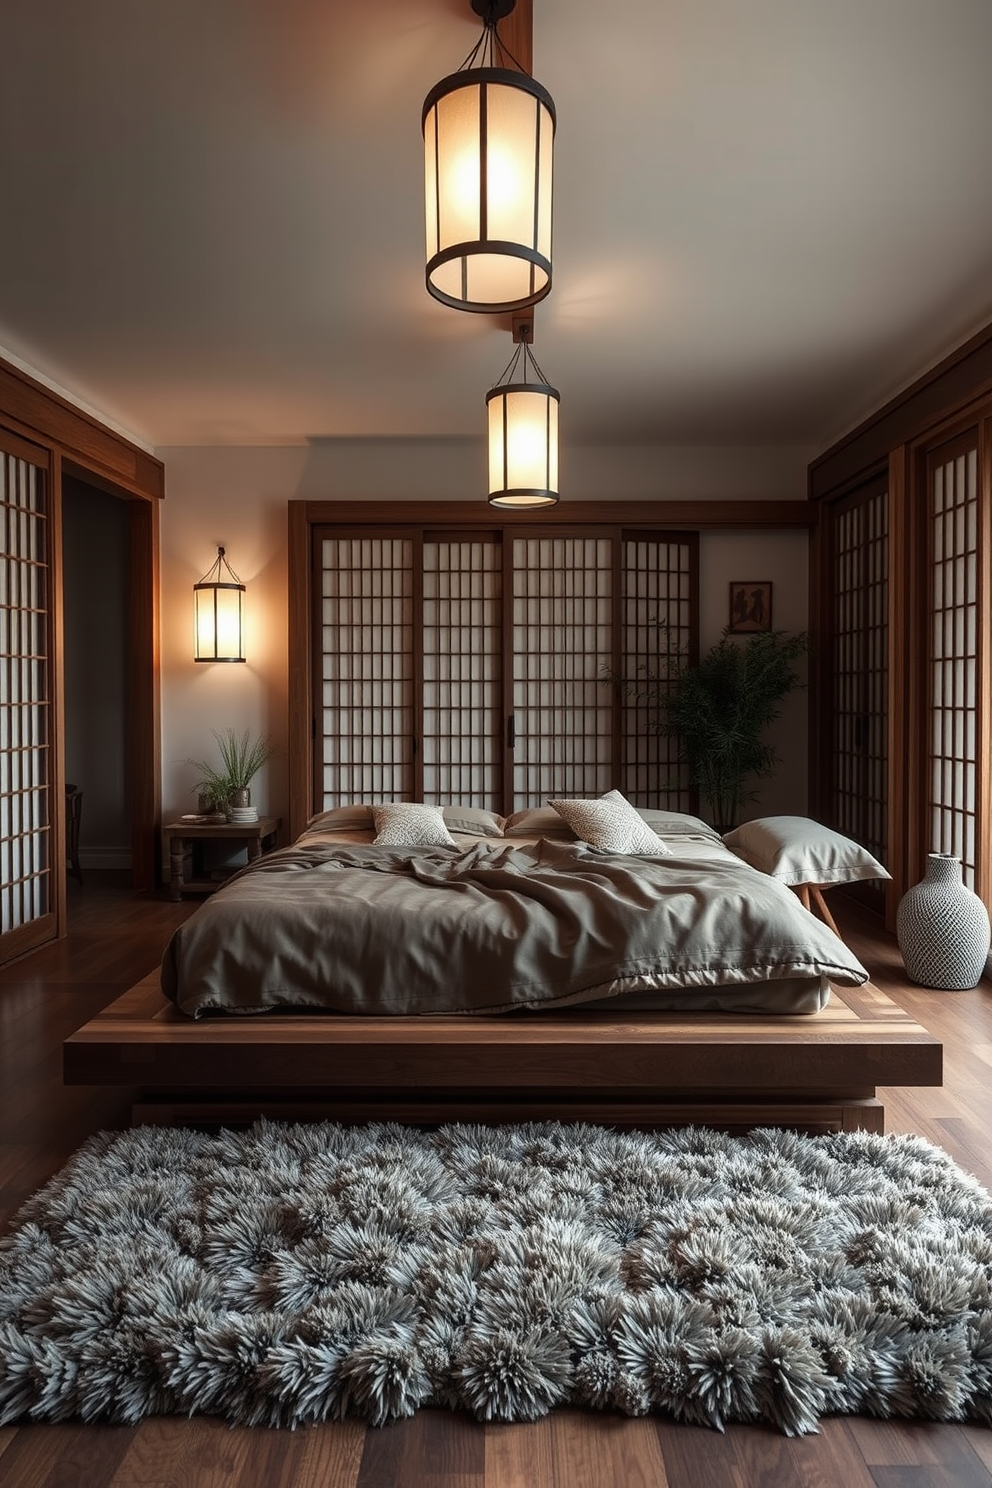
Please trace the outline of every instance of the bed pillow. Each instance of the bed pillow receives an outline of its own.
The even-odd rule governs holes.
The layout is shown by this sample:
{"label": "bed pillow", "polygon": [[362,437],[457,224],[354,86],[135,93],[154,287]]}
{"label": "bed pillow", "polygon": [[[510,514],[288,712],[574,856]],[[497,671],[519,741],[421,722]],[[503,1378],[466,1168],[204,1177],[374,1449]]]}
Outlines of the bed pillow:
{"label": "bed pillow", "polygon": [[638,854],[669,855],[670,850],[619,791],[615,790],[595,800],[552,800],[549,804],[567,823],[580,839],[602,851],[624,855]]}
{"label": "bed pillow", "polygon": [[720,835],[714,828],[698,817],[680,812],[672,812],[649,808],[635,808],[646,824],[662,838],[703,839],[716,842],[720,841]]}
{"label": "bed pillow", "polygon": [[724,835],[723,842],[732,851],[751,865],[787,885],[817,884],[823,885],[879,878],[888,879],[891,875],[867,850],[852,840],[813,820],[798,816],[773,816],[748,822]]}
{"label": "bed pillow", "polygon": [[308,823],[303,835],[315,833],[370,830],[374,829],[371,806],[360,804],[350,804],[345,806],[330,809],[314,816]]}
{"label": "bed pillow", "polygon": [[460,832],[476,836],[495,837],[502,837],[503,833],[504,818],[488,810],[464,806],[443,806],[442,811],[444,823],[449,832]]}
{"label": "bed pillow", "polygon": [[576,835],[557,812],[549,806],[539,808],[526,808],[516,811],[504,819],[503,834],[507,837],[550,837],[568,841],[576,841]]}
{"label": "bed pillow", "polygon": [[375,805],[371,808],[376,829],[375,846],[457,846],[444,824],[442,807],[404,802]]}

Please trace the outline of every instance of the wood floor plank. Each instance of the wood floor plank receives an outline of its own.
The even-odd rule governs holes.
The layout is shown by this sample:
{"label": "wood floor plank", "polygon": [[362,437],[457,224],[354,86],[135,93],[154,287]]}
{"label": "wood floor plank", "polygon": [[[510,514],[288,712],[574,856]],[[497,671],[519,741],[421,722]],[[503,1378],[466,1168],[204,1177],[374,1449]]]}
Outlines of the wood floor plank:
{"label": "wood floor plank", "polygon": [[793,1440],[793,1458],[800,1476],[796,1482],[804,1488],[874,1488],[874,1479],[851,1431],[848,1418],[834,1418],[823,1422],[818,1434]]}
{"label": "wood floor plank", "polygon": [[741,1475],[740,1464],[733,1445],[732,1432],[720,1433],[706,1428],[675,1423],[667,1419],[655,1419],[653,1424],[660,1446],[669,1488],[752,1488]]}
{"label": "wood floor plank", "polygon": [[612,1484],[630,1488],[668,1488],[663,1452],[653,1421],[570,1410],[555,1411],[550,1419],[555,1488],[599,1488]]}
{"label": "wood floor plank", "polygon": [[973,1449],[968,1438],[959,1427],[947,1423],[908,1421],[879,1421],[858,1417],[850,1420],[850,1431],[879,1488],[898,1488],[900,1474],[927,1473],[926,1482],[934,1488],[989,1488],[990,1476],[988,1469]]}
{"label": "wood floor plank", "polygon": [[[288,1488],[295,1484],[305,1450],[306,1432],[258,1427],[248,1429],[248,1452],[238,1474],[228,1480],[232,1488]],[[195,1482],[195,1488],[201,1488],[200,1482]]]}
{"label": "wood floor plank", "polygon": [[980,1425],[966,1425],[961,1428],[961,1434],[989,1473],[992,1481],[992,1427]]}
{"label": "wood floor plank", "polygon": [[251,1450],[251,1436],[248,1432],[233,1433],[225,1422],[209,1418],[182,1419],[163,1417],[143,1421],[110,1482],[109,1488],[180,1488],[195,1484],[197,1488],[227,1488],[242,1472]]}
{"label": "wood floor plank", "polygon": [[380,1428],[370,1429],[366,1432],[356,1488],[388,1488],[406,1482],[417,1483],[423,1468],[423,1446],[425,1429],[423,1412],[409,1419],[392,1422]]}
{"label": "wood floor plank", "polygon": [[357,1488],[366,1432],[364,1424],[354,1421],[321,1423],[306,1431],[303,1450],[291,1488]]}
{"label": "wood floor plank", "polygon": [[107,1488],[134,1438],[137,1428],[124,1428],[94,1424],[61,1423],[50,1425],[28,1425],[19,1427],[12,1442],[2,1457],[2,1481],[5,1488]]}
{"label": "wood floor plank", "polygon": [[557,1488],[554,1475],[554,1448],[551,1422],[548,1417],[535,1422],[517,1425],[487,1425],[485,1432],[485,1465],[484,1488]]}

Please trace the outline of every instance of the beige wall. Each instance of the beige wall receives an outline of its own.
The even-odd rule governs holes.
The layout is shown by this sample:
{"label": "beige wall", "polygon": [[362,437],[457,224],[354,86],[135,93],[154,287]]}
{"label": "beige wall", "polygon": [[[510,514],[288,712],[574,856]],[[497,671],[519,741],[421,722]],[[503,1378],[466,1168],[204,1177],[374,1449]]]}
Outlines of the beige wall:
{"label": "beige wall", "polygon": [[[214,753],[211,729],[248,728],[271,735],[281,751],[255,783],[254,797],[262,810],[287,815],[287,602],[286,505],[289,499],[470,499],[484,489],[484,451],[481,441],[325,440],[298,447],[166,448],[155,451],[166,465],[166,497],[162,513],[162,625],[163,812],[166,818],[196,808],[191,789],[197,776],[185,759]],[[804,499],[806,466],[815,452],[804,446],[763,448],[571,448],[562,455],[562,499],[597,503],[620,499]],[[774,625],[799,630],[807,624],[807,539],[805,533],[742,534],[705,532],[701,546],[702,643],[713,644],[726,621],[728,582],[733,579],[770,579],[774,585]],[[246,586],[247,663],[203,665],[192,661],[192,586],[212,564],[219,543]],[[803,811],[806,799],[806,705],[802,694],[789,700],[774,737],[786,763],[751,812]]]}

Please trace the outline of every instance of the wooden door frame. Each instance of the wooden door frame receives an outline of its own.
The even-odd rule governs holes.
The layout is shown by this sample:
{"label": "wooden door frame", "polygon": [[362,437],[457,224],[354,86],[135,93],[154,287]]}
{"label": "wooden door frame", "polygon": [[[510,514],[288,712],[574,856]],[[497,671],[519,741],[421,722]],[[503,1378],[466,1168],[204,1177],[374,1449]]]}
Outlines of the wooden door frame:
{"label": "wooden door frame", "polygon": [[[64,860],[65,831],[61,545],[62,476],[69,474],[129,502],[128,624],[130,701],[128,712],[128,747],[131,775],[132,839],[132,882],[135,893],[153,888],[158,881],[161,796],[159,503],[164,496],[164,465],[151,454],[14,365],[0,358],[0,428],[46,451],[49,457],[53,530],[53,716],[55,720],[55,766],[53,774],[53,850]],[[64,877],[55,877],[55,937],[66,934]]]}
{"label": "wooden door frame", "polygon": [[[158,886],[161,858],[159,844],[161,781],[160,659],[159,502],[128,490],[76,459],[62,461],[62,473],[126,502],[128,521],[126,590],[127,633],[125,637],[129,700],[126,718],[126,750],[130,780],[132,887],[135,892],[146,892]],[[59,481],[59,506],[61,515],[62,491]]]}

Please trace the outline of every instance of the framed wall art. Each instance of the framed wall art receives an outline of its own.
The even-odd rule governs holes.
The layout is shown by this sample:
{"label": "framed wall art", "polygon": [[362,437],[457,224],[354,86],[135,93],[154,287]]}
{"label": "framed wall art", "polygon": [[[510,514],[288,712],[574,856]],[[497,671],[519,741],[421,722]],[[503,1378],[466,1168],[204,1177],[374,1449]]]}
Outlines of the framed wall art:
{"label": "framed wall art", "polygon": [[768,581],[731,581],[729,587],[729,608],[728,631],[732,633],[746,633],[758,631],[770,631],[772,627],[772,583]]}

